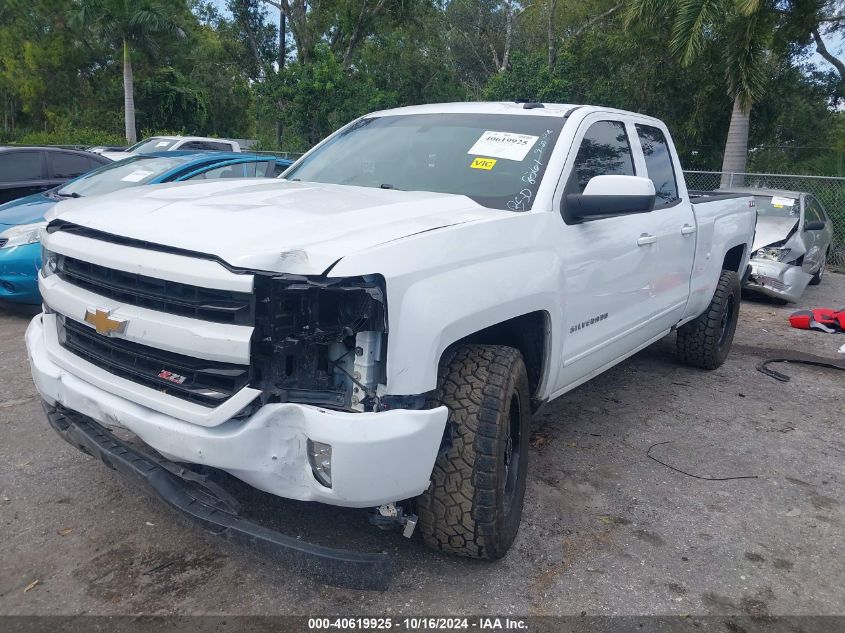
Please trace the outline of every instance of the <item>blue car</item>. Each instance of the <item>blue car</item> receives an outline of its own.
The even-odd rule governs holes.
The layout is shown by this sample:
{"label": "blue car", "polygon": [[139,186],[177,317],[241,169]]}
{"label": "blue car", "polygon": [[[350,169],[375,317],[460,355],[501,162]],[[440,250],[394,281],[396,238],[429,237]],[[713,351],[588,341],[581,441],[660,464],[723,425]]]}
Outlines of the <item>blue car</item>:
{"label": "blue car", "polygon": [[204,179],[274,177],[282,173],[293,162],[285,159],[240,153],[170,151],[134,156],[96,169],[58,187],[0,205],[0,301],[27,304],[39,304],[41,300],[37,282],[37,272],[40,267],[40,232],[46,226],[45,215],[53,206],[64,199],[105,194],[125,188],[141,185]]}

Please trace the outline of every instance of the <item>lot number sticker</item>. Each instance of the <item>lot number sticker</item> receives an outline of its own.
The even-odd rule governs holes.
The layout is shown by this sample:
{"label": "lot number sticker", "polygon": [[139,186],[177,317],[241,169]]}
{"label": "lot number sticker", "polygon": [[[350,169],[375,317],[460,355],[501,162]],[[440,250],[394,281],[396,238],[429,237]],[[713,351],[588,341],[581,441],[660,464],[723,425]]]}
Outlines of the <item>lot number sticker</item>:
{"label": "lot number sticker", "polygon": [[474,169],[492,170],[495,165],[497,161],[496,159],[484,158],[477,157],[471,163],[470,167]]}
{"label": "lot number sticker", "polygon": [[777,196],[773,196],[771,200],[772,206],[776,208],[793,207],[796,201],[795,199],[784,197]]}
{"label": "lot number sticker", "polygon": [[492,131],[485,131],[467,153],[473,155],[478,155],[517,161],[522,161],[540,137],[530,135]]}

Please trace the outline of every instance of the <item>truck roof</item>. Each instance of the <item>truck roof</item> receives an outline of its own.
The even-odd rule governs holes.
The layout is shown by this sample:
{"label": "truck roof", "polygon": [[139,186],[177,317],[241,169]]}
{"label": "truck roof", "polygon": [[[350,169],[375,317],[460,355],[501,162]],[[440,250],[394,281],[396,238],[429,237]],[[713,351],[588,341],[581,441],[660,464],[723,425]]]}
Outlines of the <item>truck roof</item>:
{"label": "truck roof", "polygon": [[503,114],[529,116],[548,116],[565,117],[575,110],[586,113],[597,112],[613,113],[647,118],[659,123],[659,120],[639,113],[594,105],[544,103],[532,104],[527,108],[525,102],[455,102],[451,103],[440,103],[409,106],[374,112],[365,116],[383,116],[425,114],[459,113],[474,114]]}

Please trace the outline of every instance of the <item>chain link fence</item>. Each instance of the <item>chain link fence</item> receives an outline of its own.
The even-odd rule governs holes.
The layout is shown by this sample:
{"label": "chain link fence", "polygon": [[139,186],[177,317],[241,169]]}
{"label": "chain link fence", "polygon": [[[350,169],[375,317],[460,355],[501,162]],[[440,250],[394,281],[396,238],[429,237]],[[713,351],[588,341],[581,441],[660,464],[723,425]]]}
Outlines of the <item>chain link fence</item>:
{"label": "chain link fence", "polygon": [[845,271],[845,177],[835,177],[758,173],[729,173],[709,171],[684,171],[688,189],[703,191],[734,187],[753,187],[777,189],[811,193],[821,202],[833,222],[834,233],[828,263],[830,267]]}

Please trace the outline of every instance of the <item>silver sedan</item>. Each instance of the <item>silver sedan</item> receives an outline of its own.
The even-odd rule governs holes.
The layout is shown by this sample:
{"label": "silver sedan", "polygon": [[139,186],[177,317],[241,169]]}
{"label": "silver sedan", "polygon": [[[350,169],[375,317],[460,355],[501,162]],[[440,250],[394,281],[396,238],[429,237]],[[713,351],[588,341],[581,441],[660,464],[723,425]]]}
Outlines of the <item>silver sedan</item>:
{"label": "silver sedan", "polygon": [[746,289],[769,296],[793,302],[799,301],[807,285],[819,284],[824,273],[833,233],[832,223],[821,203],[810,193],[770,189],[748,188],[733,188],[731,192],[754,195],[757,212],[757,222],[750,263],[752,268],[751,273],[744,285]]}

